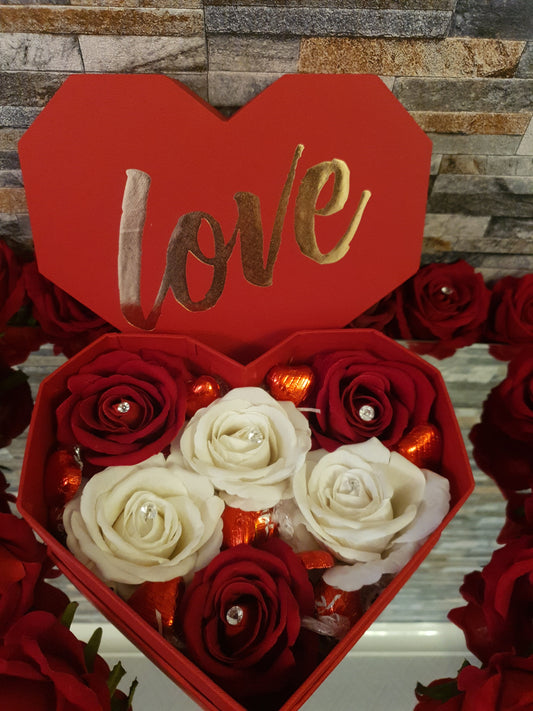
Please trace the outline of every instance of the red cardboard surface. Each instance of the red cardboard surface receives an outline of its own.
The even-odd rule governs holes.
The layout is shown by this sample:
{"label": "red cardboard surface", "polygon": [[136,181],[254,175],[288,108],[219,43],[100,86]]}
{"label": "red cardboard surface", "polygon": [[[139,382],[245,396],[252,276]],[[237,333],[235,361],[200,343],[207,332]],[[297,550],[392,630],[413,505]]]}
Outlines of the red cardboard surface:
{"label": "red cardboard surface", "polygon": [[[21,139],[19,149],[38,263],[42,273],[125,333],[155,328],[158,332],[187,333],[245,362],[297,329],[342,327],[417,270],[421,250],[431,149],[429,140],[378,77],[362,75],[298,75],[282,77],[228,120],[173,79],[148,75],[76,75],[67,80]],[[322,214],[332,192],[334,179],[331,175],[321,191],[313,182],[321,163],[329,163],[322,178],[332,172],[335,158],[339,189],[343,179],[346,203]],[[319,263],[341,240],[357,210],[361,219],[345,255],[330,263]],[[126,190],[126,171],[137,171],[147,212],[135,223],[133,206],[143,199]],[[148,318],[161,287],[162,306]],[[124,276],[123,291],[119,293],[118,271]],[[361,201],[367,190],[372,194],[363,207]],[[130,198],[122,215],[125,190]]]}
{"label": "red cardboard surface", "polygon": [[[435,421],[443,435],[443,453],[440,473],[449,479],[451,487],[451,509],[442,523],[405,567],[392,581],[363,616],[282,707],[283,711],[298,709],[340,661],[401,588],[434,546],[443,530],[473,490],[473,480],[462,439],[447,392],[439,372],[420,358],[378,333],[364,330],[328,330],[321,332],[303,332],[295,334],[251,363],[245,366],[187,337],[167,335],[150,336],[150,346],[186,358],[196,372],[220,375],[230,386],[261,385],[269,368],[280,363],[307,363],[316,352],[350,349],[365,349],[387,358],[415,364],[430,378],[436,389]],[[47,515],[43,495],[43,475],[46,458],[55,441],[55,409],[65,391],[68,377],[100,354],[114,348],[136,351],[146,346],[146,336],[114,334],[103,337],[66,363],[45,380],[39,392],[30,429],[18,500],[19,509],[48,546],[59,567],[86,596],[136,645],[205,709],[227,711],[242,711],[242,707],[167,642],[60,544],[47,529]]]}

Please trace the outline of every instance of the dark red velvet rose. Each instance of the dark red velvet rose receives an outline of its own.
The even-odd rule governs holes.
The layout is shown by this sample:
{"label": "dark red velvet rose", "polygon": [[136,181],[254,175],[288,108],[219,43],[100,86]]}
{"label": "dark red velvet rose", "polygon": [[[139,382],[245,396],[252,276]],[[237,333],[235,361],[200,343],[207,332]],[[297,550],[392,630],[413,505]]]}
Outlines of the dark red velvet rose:
{"label": "dark red velvet rose", "polygon": [[144,348],[138,353],[116,350],[100,355],[92,362],[81,367],[78,373],[68,379],[69,395],[57,409],[57,436],[60,443],[69,446],[80,446],[83,459],[93,465],[102,466],[135,464],[163,450],[176,436],[185,419],[186,382],[190,377],[182,360],[159,351]]}
{"label": "dark red velvet rose", "polygon": [[509,491],[530,488],[533,483],[533,350],[530,349],[510,362],[506,379],[492,390],[484,404],[480,423],[474,427],[470,434],[470,438],[474,445],[474,457],[479,467],[496,481],[504,493]]}
{"label": "dark red velvet rose", "polygon": [[291,689],[301,683],[303,670],[298,650],[302,616],[314,615],[314,593],[305,568],[300,560],[287,544],[278,539],[271,539],[259,548],[244,544],[228,549],[216,556],[207,567],[196,573],[185,594],[179,613],[179,623],[188,654],[194,662],[223,688],[236,698],[245,700],[255,696],[251,709],[266,707],[265,698],[273,692]]}
{"label": "dark red velvet rose", "polygon": [[24,302],[25,296],[25,290],[24,281],[22,277],[22,264],[16,255],[7,245],[4,241],[0,239],[0,330],[3,330],[9,319],[17,312]]}
{"label": "dark red velvet rose", "polygon": [[0,468],[0,513],[11,513],[10,503],[15,503],[15,496],[7,492],[9,485],[3,473]]}
{"label": "dark red velvet rose", "polygon": [[14,370],[9,367],[0,359],[0,447],[7,447],[12,440],[23,432],[29,424],[33,407],[33,401],[30,387],[24,373],[18,370]]}
{"label": "dark red velvet rose", "polygon": [[509,344],[533,344],[533,274],[528,274],[520,278],[512,276],[507,276],[501,279],[493,286],[490,305],[485,333],[485,338],[490,342]]}
{"label": "dark red velvet rose", "polygon": [[33,326],[7,325],[0,335],[0,359],[3,359],[10,366],[22,363],[26,360],[31,352],[36,350],[48,340],[39,326]]}
{"label": "dark red velvet rose", "polygon": [[400,337],[405,339],[438,340],[438,344],[429,347],[417,346],[418,352],[428,352],[438,358],[443,358],[453,354],[458,347],[469,345],[479,339],[487,315],[490,298],[490,291],[485,285],[482,275],[477,273],[464,260],[450,264],[431,264],[423,267],[400,288],[397,316]]}
{"label": "dark red velvet rose", "polygon": [[498,543],[503,544],[525,535],[533,535],[533,494],[521,492],[511,492],[508,497],[505,523],[497,539]]}
{"label": "dark red velvet rose", "polygon": [[[506,653],[493,655],[486,667],[480,668],[469,664],[460,671],[456,680],[444,679],[433,682],[426,688],[427,695],[417,692],[418,703],[413,711],[531,711],[533,707],[533,657],[525,658]],[[456,686],[455,696],[447,697],[454,686]]]}
{"label": "dark red velvet rose", "polygon": [[487,667],[479,669],[475,666],[467,666],[458,673],[458,689],[464,692],[463,706],[458,707],[464,711],[531,711],[533,707],[533,657],[526,658],[514,656],[510,654],[496,654],[490,660]]}
{"label": "dark red velvet rose", "polygon": [[17,621],[5,636],[3,645],[0,649],[0,684],[2,708],[38,711],[111,711],[110,693],[107,684],[110,671],[104,660],[97,654],[90,671],[84,658],[84,644],[79,640],[51,614],[44,612],[32,612]]}
{"label": "dark red velvet rose", "polygon": [[433,385],[421,370],[410,364],[392,360],[385,360],[365,351],[341,351],[318,355],[311,361],[316,377],[315,398],[311,405],[320,411],[310,417],[310,425],[319,447],[332,451],[342,444],[358,443],[377,436],[388,448],[394,445],[415,426],[429,421],[436,394]]}
{"label": "dark red velvet rose", "polygon": [[64,352],[67,357],[74,355],[100,336],[116,329],[89,309],[40,274],[34,261],[24,266],[24,279],[27,293],[32,305],[32,313],[49,341],[55,344],[57,353]]}
{"label": "dark red velvet rose", "polygon": [[533,652],[533,536],[525,536],[508,543],[502,548],[495,551],[489,563],[482,572],[476,571],[465,576],[464,583],[460,591],[468,604],[464,607],[454,609],[449,614],[449,619],[463,630],[468,648],[485,664],[494,653],[509,652],[527,656]]}
{"label": "dark red velvet rose", "polygon": [[18,619],[30,610],[45,610],[60,616],[68,603],[68,599],[64,593],[45,582],[44,578],[51,570],[51,562],[47,559],[45,546],[37,541],[31,529],[25,521],[9,513],[0,513],[0,637]]}
{"label": "dark red velvet rose", "polygon": [[396,320],[398,308],[398,291],[394,290],[356,318],[350,323],[350,327],[359,328],[371,328],[384,333],[389,336],[394,338],[399,336]]}

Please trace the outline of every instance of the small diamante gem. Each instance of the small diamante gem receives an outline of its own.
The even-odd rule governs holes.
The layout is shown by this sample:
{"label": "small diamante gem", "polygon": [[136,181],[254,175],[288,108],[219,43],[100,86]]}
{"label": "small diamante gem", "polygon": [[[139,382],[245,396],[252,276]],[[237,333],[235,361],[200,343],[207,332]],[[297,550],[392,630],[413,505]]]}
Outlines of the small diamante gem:
{"label": "small diamante gem", "polygon": [[143,516],[145,521],[152,520],[156,518],[158,511],[157,506],[151,502],[147,502],[140,507],[140,511]]}
{"label": "small diamante gem", "polygon": [[248,431],[247,437],[248,439],[249,440],[257,444],[261,444],[264,440],[264,437],[260,430],[256,428],[253,428]]}
{"label": "small diamante gem", "polygon": [[243,609],[237,605],[233,605],[226,613],[226,620],[230,626],[237,626],[242,622],[244,615]]}
{"label": "small diamante gem", "polygon": [[130,411],[131,406],[129,402],[125,401],[121,401],[121,402],[117,404],[116,409],[120,414],[125,414]]}
{"label": "small diamante gem", "polygon": [[344,479],[340,488],[340,492],[344,494],[350,494],[359,495],[361,489],[361,485],[358,479],[348,477]]}
{"label": "small diamante gem", "polygon": [[454,289],[452,287],[445,285],[441,287],[441,293],[447,296],[448,296],[454,293]]}
{"label": "small diamante gem", "polygon": [[359,416],[364,422],[368,422],[372,421],[375,417],[375,412],[374,408],[370,405],[363,405],[359,410]]}

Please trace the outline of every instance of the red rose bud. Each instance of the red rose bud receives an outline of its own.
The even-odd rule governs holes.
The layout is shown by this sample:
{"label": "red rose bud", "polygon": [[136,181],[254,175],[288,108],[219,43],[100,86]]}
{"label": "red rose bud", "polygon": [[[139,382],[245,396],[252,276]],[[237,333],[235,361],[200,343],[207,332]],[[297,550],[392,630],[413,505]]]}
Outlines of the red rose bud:
{"label": "red rose bud", "polygon": [[297,406],[301,404],[307,396],[314,382],[314,375],[313,371],[309,366],[303,365],[294,366],[282,365],[277,365],[270,369],[266,377],[266,384],[271,395],[278,401],[291,401]]}
{"label": "red rose bud", "polygon": [[346,591],[330,586],[321,579],[315,587],[315,606],[316,612],[319,617],[327,617],[335,614],[347,618],[351,626],[361,617],[364,611],[360,591]]}
{"label": "red rose bud", "polygon": [[219,384],[213,377],[206,375],[202,375],[192,382],[187,384],[186,416],[191,417],[200,409],[209,405],[221,396],[221,389]]}
{"label": "red rose bud", "polygon": [[147,622],[161,633],[171,631],[174,625],[175,613],[177,607],[182,598],[185,587],[182,577],[178,577],[171,580],[162,582],[146,582],[139,586],[128,600],[128,604]]}
{"label": "red rose bud", "polygon": [[328,551],[322,550],[309,551],[301,552],[297,554],[302,561],[307,570],[329,569],[335,565],[335,561],[332,555]]}
{"label": "red rose bud", "polygon": [[442,453],[442,437],[437,427],[428,423],[414,427],[410,432],[401,439],[397,446],[397,452],[420,468],[437,469],[440,465]]}
{"label": "red rose bud", "polygon": [[46,463],[44,479],[44,491],[45,501],[49,507],[62,507],[72,499],[76,493],[81,483],[82,475],[82,467],[79,458],[71,449],[60,448],[50,454]]}
{"label": "red rose bud", "polygon": [[244,511],[239,509],[226,506],[222,515],[223,527],[223,547],[230,548],[238,545],[242,543],[256,543],[266,541],[275,533],[277,526],[272,519],[272,509],[257,511]]}

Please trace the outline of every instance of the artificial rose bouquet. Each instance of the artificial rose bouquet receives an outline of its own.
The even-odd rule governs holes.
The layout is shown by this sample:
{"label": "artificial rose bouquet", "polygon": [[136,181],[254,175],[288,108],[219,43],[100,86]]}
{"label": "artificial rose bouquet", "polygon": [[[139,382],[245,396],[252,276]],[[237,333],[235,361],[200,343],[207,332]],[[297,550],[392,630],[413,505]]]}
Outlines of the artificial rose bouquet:
{"label": "artificial rose bouquet", "polygon": [[[84,466],[83,480],[74,496],[59,485],[53,506],[66,504],[62,517],[67,546],[94,573],[119,593],[226,690],[245,703],[261,692],[276,687],[286,696],[319,661],[319,634],[340,638],[365,610],[365,600],[402,568],[446,515],[449,503],[449,481],[426,467],[439,459],[440,435],[432,419],[436,392],[424,372],[401,361],[384,360],[364,350],[319,354],[301,369],[312,376],[284,382],[284,387],[248,387],[229,389],[216,374],[197,373],[193,363],[148,348],[138,354],[115,350],[101,355],[69,378],[64,398],[57,408],[58,447],[67,450],[77,447]],[[409,461],[405,438],[425,427],[423,453],[432,441],[430,459]],[[320,605],[324,592],[334,591],[338,604]],[[53,466],[46,471],[53,484],[64,480]],[[358,612],[347,619],[343,612],[347,605]],[[197,384],[209,382],[199,399]]]}

